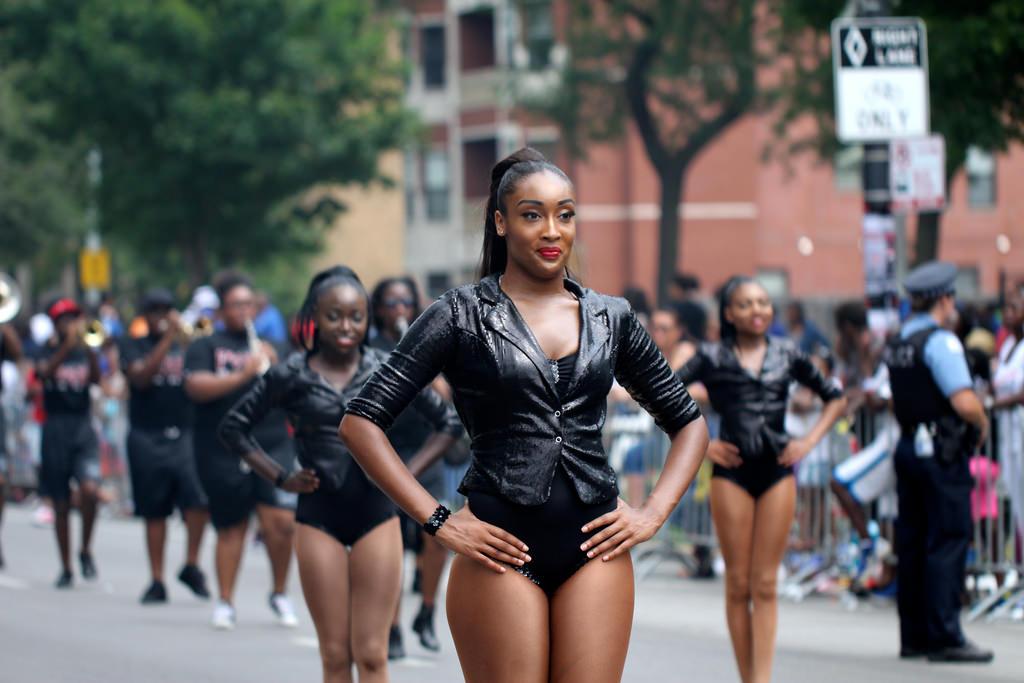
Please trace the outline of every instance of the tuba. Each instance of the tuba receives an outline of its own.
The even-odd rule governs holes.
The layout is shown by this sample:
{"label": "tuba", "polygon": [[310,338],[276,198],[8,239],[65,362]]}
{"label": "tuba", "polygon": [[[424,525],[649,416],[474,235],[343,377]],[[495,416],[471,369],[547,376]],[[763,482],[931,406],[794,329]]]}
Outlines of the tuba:
{"label": "tuba", "polygon": [[17,316],[21,308],[23,299],[19,285],[14,279],[4,273],[0,273],[0,325],[9,322]]}

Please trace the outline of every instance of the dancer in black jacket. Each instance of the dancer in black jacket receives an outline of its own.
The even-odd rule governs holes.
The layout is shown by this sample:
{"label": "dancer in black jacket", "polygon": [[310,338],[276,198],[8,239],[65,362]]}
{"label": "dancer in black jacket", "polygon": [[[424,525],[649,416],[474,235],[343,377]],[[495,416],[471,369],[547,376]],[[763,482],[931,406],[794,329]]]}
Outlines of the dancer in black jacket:
{"label": "dancer in black jacket", "polygon": [[[336,433],[346,406],[380,365],[387,354],[365,346],[368,318],[368,297],[355,272],[340,266],[319,273],[311,282],[298,324],[309,352],[292,356],[262,377],[223,419],[219,431],[221,439],[265,479],[288,491],[298,492],[296,551],[303,590],[318,633],[325,683],[351,681],[351,665],[356,665],[361,683],[387,681],[387,635],[401,588],[401,537],[394,504],[368,480]],[[463,431],[453,408],[429,388],[413,397],[412,407],[435,428],[409,466],[420,471],[439,457]],[[253,426],[275,408],[283,408],[295,430],[300,470],[290,472],[265,454],[252,436]]]}
{"label": "dancer in black jacket", "polygon": [[[632,621],[634,584],[628,548],[651,537],[667,518],[698,469],[707,443],[707,431],[699,410],[624,300],[597,294],[565,276],[575,236],[575,191],[564,173],[533,150],[525,148],[494,167],[485,227],[483,277],[478,283],[450,291],[416,320],[385,364],[350,405],[339,431],[360,464],[390,497],[458,556],[453,562],[448,591],[448,617],[466,680],[471,683],[610,682],[621,679]],[[441,372],[452,387],[456,406],[472,439],[472,463],[461,487],[469,504],[452,515],[414,479],[384,435],[395,415]],[[673,438],[664,470],[650,498],[638,509],[623,503],[601,442],[607,396],[615,376]]]}

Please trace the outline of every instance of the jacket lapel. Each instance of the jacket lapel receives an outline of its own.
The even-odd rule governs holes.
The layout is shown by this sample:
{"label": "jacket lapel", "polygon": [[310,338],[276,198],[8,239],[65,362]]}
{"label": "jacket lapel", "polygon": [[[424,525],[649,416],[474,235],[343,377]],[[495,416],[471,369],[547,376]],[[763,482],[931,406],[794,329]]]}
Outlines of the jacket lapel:
{"label": "jacket lapel", "polygon": [[[592,361],[604,351],[611,335],[607,309],[597,297],[587,295],[585,291],[573,282],[571,283],[577,287],[569,289],[579,296],[581,315],[581,331],[579,352],[573,374],[568,387],[567,394],[572,394],[585,374]],[[606,353],[604,357],[611,357]]]}
{"label": "jacket lapel", "polygon": [[518,349],[534,364],[545,385],[553,396],[557,398],[557,393],[547,361],[538,343],[509,298],[499,290],[496,274],[481,281],[480,286],[481,300],[490,305],[484,312],[484,324]]}

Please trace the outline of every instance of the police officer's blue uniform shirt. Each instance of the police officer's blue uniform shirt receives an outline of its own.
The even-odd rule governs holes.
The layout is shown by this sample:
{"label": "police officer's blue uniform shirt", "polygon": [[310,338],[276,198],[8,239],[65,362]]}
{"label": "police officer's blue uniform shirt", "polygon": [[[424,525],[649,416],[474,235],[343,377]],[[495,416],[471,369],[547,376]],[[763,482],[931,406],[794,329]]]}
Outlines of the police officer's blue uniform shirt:
{"label": "police officer's blue uniform shirt", "polygon": [[[971,389],[973,385],[962,344],[952,332],[942,329],[933,333],[928,339],[924,348],[924,359],[940,389],[947,398],[964,389]],[[916,333],[931,327],[938,327],[935,320],[929,313],[919,313],[907,320],[901,329],[901,338],[906,339]]]}

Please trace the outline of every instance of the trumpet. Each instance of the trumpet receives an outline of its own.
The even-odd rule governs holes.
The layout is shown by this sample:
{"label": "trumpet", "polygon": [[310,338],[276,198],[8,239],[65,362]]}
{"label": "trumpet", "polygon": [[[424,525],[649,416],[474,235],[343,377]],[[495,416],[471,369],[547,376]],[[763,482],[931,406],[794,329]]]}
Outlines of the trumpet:
{"label": "trumpet", "polygon": [[250,354],[257,354],[261,356],[261,363],[259,367],[259,375],[265,374],[270,367],[270,361],[263,349],[254,325],[252,319],[247,319],[245,325]]}
{"label": "trumpet", "polygon": [[211,335],[214,331],[214,326],[213,321],[210,317],[204,316],[197,319],[195,323],[189,323],[183,320],[180,324],[181,334],[184,339],[190,340]]}
{"label": "trumpet", "polygon": [[103,345],[107,338],[107,332],[105,327],[101,320],[97,319],[90,319],[84,326],[81,339],[85,345],[92,349],[99,349]]}
{"label": "trumpet", "polygon": [[23,298],[20,288],[16,281],[12,278],[4,273],[0,273],[0,325],[9,322],[17,316],[21,308]]}

